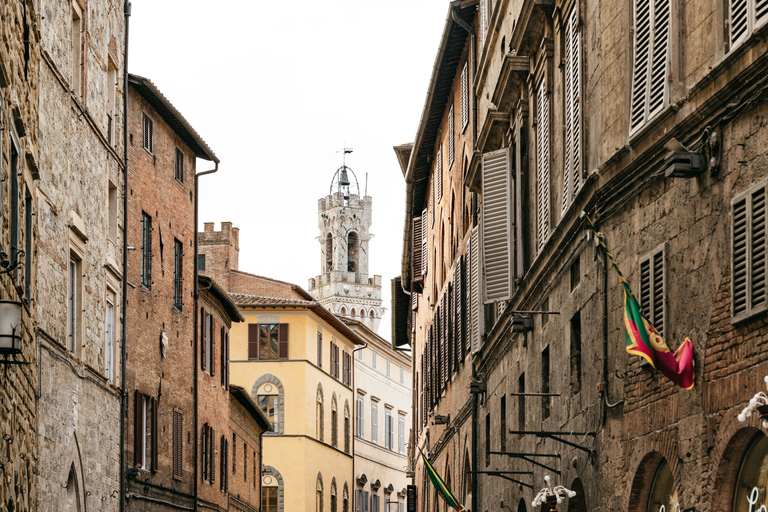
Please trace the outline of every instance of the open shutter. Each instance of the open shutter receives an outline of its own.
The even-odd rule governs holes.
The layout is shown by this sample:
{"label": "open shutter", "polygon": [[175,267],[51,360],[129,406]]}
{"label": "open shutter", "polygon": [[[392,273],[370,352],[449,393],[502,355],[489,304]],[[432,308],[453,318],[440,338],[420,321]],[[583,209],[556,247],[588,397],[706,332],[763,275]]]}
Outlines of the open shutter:
{"label": "open shutter", "polygon": [[766,305],[766,188],[762,187],[751,194],[751,227],[750,248],[751,252],[750,285],[750,306],[753,310]]}
{"label": "open shutter", "polygon": [[347,375],[348,367],[347,354],[345,350],[342,354],[343,359],[342,364],[342,383],[347,386]]}
{"label": "open shutter", "polygon": [[225,342],[225,349],[226,347],[225,354],[225,389],[229,389],[230,376],[229,375],[229,352],[230,348],[229,339],[229,333],[225,331],[224,336]]}
{"label": "open shutter", "polygon": [[335,351],[334,349],[335,345],[332,341],[330,344],[330,371],[331,377],[334,377],[334,368],[335,366],[334,361],[335,355]]}
{"label": "open shutter", "polygon": [[469,118],[469,98],[468,69],[467,62],[465,62],[461,74],[461,125],[462,131],[467,126]]}
{"label": "open shutter", "polygon": [[173,414],[173,476],[176,478],[182,478],[183,449],[183,414],[179,409],[174,409]]}
{"label": "open shutter", "polygon": [[428,232],[427,215],[427,209],[425,208],[422,212],[422,233],[421,237],[422,249],[422,259],[421,268],[422,276],[425,276],[427,273],[427,236]]}
{"label": "open shutter", "polygon": [[[447,322],[448,326],[447,331],[449,343],[451,374],[452,374],[458,370],[458,352],[456,349],[456,341],[457,337],[455,319],[455,288],[450,280],[448,284],[447,313]],[[456,263],[458,266],[458,261]]]}
{"label": "open shutter", "polygon": [[335,354],[335,375],[334,375],[337,379],[340,377],[339,368],[340,363],[339,362],[339,346],[335,344],[334,348]]}
{"label": "open shutter", "polygon": [[201,326],[200,337],[201,348],[200,352],[201,356],[200,359],[201,369],[204,370],[206,369],[206,337],[207,317],[204,309],[201,309],[200,318],[200,328]]}
{"label": "open shutter", "polygon": [[156,398],[152,397],[152,416],[151,421],[152,443],[152,447],[151,472],[158,472],[158,460],[159,456],[158,447],[158,402]]}
{"label": "open shutter", "polygon": [[479,250],[479,233],[476,227],[470,238],[472,260],[470,272],[471,274],[471,284],[470,303],[472,334],[472,353],[478,351],[482,345],[482,340],[484,333],[484,309],[480,301],[482,285],[481,278],[481,270]]}
{"label": "open shutter", "polygon": [[[209,427],[209,470],[208,468],[211,485],[215,482],[215,452],[215,438],[216,440],[215,431],[213,427]],[[224,454],[220,454],[221,457]]]}
{"label": "open shutter", "polygon": [[138,390],[135,390],[134,397],[134,466],[137,466],[142,463],[143,444],[144,438],[142,431],[142,428],[143,396]]}
{"label": "open shutter", "polygon": [[208,425],[206,422],[203,426],[201,438],[201,448],[202,452],[201,457],[201,477],[203,481],[207,481],[208,459]]}
{"label": "open shutter", "polygon": [[578,4],[572,7],[568,17],[565,32],[565,45],[566,59],[564,72],[565,142],[565,165],[563,175],[563,198],[562,211],[566,210],[580,189],[581,183],[581,122],[580,99],[581,89],[580,72],[580,36],[578,24]]}
{"label": "open shutter", "polygon": [[209,345],[211,353],[210,356],[210,368],[209,368],[211,376],[215,375],[216,362],[215,359],[216,346],[215,331],[215,321],[212,315],[208,315],[208,334],[210,337],[210,343]]}
{"label": "open shutter", "polygon": [[288,359],[288,324],[284,324],[280,323],[279,326],[279,333],[278,337],[279,345],[279,359]]}
{"label": "open shutter", "polygon": [[421,266],[423,261],[422,248],[422,224],[423,216],[417,216],[412,219],[412,239],[411,256],[412,278],[413,281],[421,281],[423,274]]}
{"label": "open shutter", "polygon": [[447,333],[447,318],[448,314],[447,299],[447,291],[441,296],[440,317],[440,326],[442,369],[441,368],[442,386],[444,387],[450,377],[450,365],[449,361],[450,357],[449,350],[449,345]]}
{"label": "open shutter", "polygon": [[743,41],[749,35],[749,4],[748,0],[730,0],[730,48],[732,49]]}
{"label": "open shutter", "polygon": [[435,171],[437,175],[437,200],[438,204],[442,199],[443,195],[443,176],[442,153],[442,145],[440,145],[437,152],[436,159],[436,169]]}
{"label": "open shutter", "polygon": [[248,324],[248,359],[253,360],[258,359],[258,324]]}
{"label": "open shutter", "polygon": [[488,0],[479,0],[479,22],[480,26],[478,43],[479,45],[478,54],[481,55],[483,50],[487,31],[488,12],[488,8],[487,4]]}
{"label": "open shutter", "polygon": [[482,179],[483,205],[482,228],[483,253],[485,265],[485,295],[482,301],[486,303],[501,300],[507,300],[511,297],[513,289],[513,253],[511,228],[512,224],[511,212],[512,208],[510,160],[509,149],[503,149],[482,155]]}
{"label": "open shutter", "polygon": [[[550,175],[550,150],[549,109],[548,94],[545,77],[541,82],[538,88],[537,97],[536,151],[537,155],[537,220],[538,250],[542,249],[549,237]],[[485,208],[483,214],[485,215]]]}
{"label": "open shutter", "polygon": [[669,61],[671,0],[653,0],[653,49],[651,61],[651,70],[649,96],[649,110],[648,119],[653,117],[662,110],[668,102],[668,93]]}
{"label": "open shutter", "polygon": [[432,353],[432,326],[429,326],[427,330],[427,339],[425,355],[426,359],[424,374],[425,376],[425,385],[427,396],[427,407],[425,407],[425,411],[432,408],[432,392],[433,388],[432,375],[433,364]]}
{"label": "open shutter", "polygon": [[464,302],[462,281],[463,279],[463,255],[456,260],[453,279],[453,324],[454,350],[457,363],[456,364],[457,370],[459,364],[463,362],[464,356],[463,317],[463,302]]}
{"label": "open shutter", "polygon": [[670,26],[671,4],[670,0],[635,0],[634,9],[634,56],[632,90],[630,109],[630,136],[639,129],[651,118],[663,109],[668,102],[668,84],[670,53]]}
{"label": "open shutter", "polygon": [[450,106],[448,117],[448,164],[450,169],[453,163],[455,158],[454,145],[454,124],[455,122],[453,105]]}
{"label": "open shutter", "polygon": [[630,135],[643,126],[647,119],[646,105],[647,101],[646,97],[649,79],[649,57],[651,50],[651,0],[634,0],[634,39],[633,50],[634,58],[632,87],[630,107]]}

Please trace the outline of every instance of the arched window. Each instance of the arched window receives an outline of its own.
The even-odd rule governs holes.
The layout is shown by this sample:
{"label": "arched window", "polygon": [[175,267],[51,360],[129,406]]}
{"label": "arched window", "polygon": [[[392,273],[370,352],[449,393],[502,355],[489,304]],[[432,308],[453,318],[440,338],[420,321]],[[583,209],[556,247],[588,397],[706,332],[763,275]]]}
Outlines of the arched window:
{"label": "arched window", "polygon": [[359,248],[358,237],[355,232],[351,232],[348,234],[347,255],[347,272],[357,272],[359,260],[358,257]]}
{"label": "arched window", "polygon": [[521,499],[518,505],[518,507],[517,512],[527,512],[526,505],[524,499]]}
{"label": "arched window", "polygon": [[350,512],[349,509],[349,494],[348,485],[346,481],[344,484],[343,490],[342,507],[342,512]]}
{"label": "arched window", "polygon": [[472,496],[472,477],[469,453],[467,452],[465,453],[464,476],[463,488],[464,502],[465,506],[471,506]]}
{"label": "arched window", "polygon": [[351,310],[351,316],[356,316],[356,310],[357,309],[353,308]]}
{"label": "arched window", "polygon": [[768,508],[768,498],[765,491],[768,480],[768,437],[761,433],[754,436],[747,448],[742,459],[734,492],[732,512],[744,512],[761,510],[764,505]]}
{"label": "arched window", "polygon": [[338,447],[338,423],[337,402],[335,392],[332,397],[331,409],[331,420],[332,436],[331,443],[333,447]]}
{"label": "arched window", "polygon": [[349,402],[345,400],[344,411],[344,450],[346,453],[350,453],[351,429],[350,411]]}
{"label": "arched window", "polygon": [[316,411],[316,438],[321,441],[325,440],[324,439],[324,406],[323,393],[321,384],[318,384],[317,392]]}
{"label": "arched window", "polygon": [[331,233],[328,233],[326,239],[325,255],[326,263],[326,272],[331,272],[333,269],[333,238]]}
{"label": "arched window", "polygon": [[317,475],[316,486],[316,512],[323,512],[323,485],[322,476],[319,471]]}
{"label": "arched window", "polygon": [[331,499],[330,512],[338,512],[337,507],[337,490],[335,477],[333,476],[331,486],[331,491],[330,497]]}
{"label": "arched window", "polygon": [[674,480],[670,466],[663,458],[657,468],[651,486],[647,509],[648,512],[660,512],[663,506],[665,511],[675,512],[679,502]]}
{"label": "arched window", "polygon": [[[569,488],[576,493],[574,497],[568,499],[568,512],[587,512],[584,490],[583,484],[579,478],[576,478]],[[676,512],[674,509],[668,512]]]}
{"label": "arched window", "polygon": [[369,313],[370,318],[375,318],[374,310],[371,310]]}
{"label": "arched window", "polygon": [[346,307],[342,306],[340,312],[341,315],[346,315],[347,313]]}
{"label": "arched window", "polygon": [[283,492],[284,488],[282,475],[273,467],[265,464],[262,471],[261,504],[261,512],[283,512]]}
{"label": "arched window", "polygon": [[265,413],[273,426],[272,432],[279,434],[284,434],[284,389],[280,380],[275,376],[271,374],[264,374],[255,381],[252,387],[251,393],[252,397]]}

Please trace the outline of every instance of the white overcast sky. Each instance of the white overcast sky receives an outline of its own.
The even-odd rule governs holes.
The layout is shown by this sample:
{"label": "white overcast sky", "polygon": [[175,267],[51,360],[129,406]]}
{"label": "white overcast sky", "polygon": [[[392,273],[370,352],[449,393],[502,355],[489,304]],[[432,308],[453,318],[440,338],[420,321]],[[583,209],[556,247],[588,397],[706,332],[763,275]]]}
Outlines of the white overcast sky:
{"label": "white overcast sky", "polygon": [[[221,161],[218,173],[200,179],[200,230],[203,223],[229,221],[240,230],[240,270],[308,286],[307,280],[321,272],[317,220],[317,200],[328,193],[332,176],[343,161],[339,150],[345,145],[355,150],[346,160],[364,187],[367,173],[368,192],[373,198],[373,219],[368,272],[382,276],[384,305],[388,309],[378,333],[390,339],[390,280],[399,274],[404,214],[404,181],[392,147],[414,140],[448,7],[448,0],[392,0],[384,3],[367,0],[286,1],[218,0],[133,0],[129,39],[129,72],[151,79],[201,135]],[[212,167],[209,162],[198,160],[198,172]]]}

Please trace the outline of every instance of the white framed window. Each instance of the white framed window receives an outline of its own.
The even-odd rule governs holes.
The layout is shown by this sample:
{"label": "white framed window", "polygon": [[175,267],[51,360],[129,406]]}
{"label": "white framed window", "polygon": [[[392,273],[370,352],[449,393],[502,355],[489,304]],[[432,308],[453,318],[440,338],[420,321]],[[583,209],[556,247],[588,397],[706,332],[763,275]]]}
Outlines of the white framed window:
{"label": "white framed window", "polygon": [[393,450],[394,444],[394,432],[393,417],[391,412],[389,409],[385,409],[385,447],[390,450]]}
{"label": "white framed window", "polygon": [[405,451],[405,418],[402,414],[398,416],[398,452],[404,455]]}
{"label": "white framed window", "polygon": [[764,0],[730,0],[728,3],[728,25],[729,51],[735,48],[745,40],[758,28],[765,24],[768,19],[768,3]]}
{"label": "white framed window", "polygon": [[546,84],[545,76],[538,85],[536,96],[537,113],[536,134],[537,199],[536,211],[537,219],[537,247],[540,252],[549,238],[550,204],[550,132],[549,94]]}
{"label": "white framed window", "polygon": [[581,48],[580,39],[578,2],[575,2],[568,15],[564,32],[565,65],[563,70],[564,78],[565,152],[563,175],[563,196],[562,211],[565,212],[581,188],[582,168],[581,125]]}
{"label": "white framed window", "polygon": [[374,351],[371,352],[372,356],[372,368],[375,369],[377,368],[377,353]]}
{"label": "white framed window", "polygon": [[115,343],[115,315],[116,293],[108,289],[106,297],[105,318],[105,375],[109,382],[114,382],[114,365]]}
{"label": "white framed window", "polygon": [[387,359],[386,362],[386,373],[387,377],[390,377],[391,371],[391,361]]}
{"label": "white framed window", "polygon": [[376,403],[371,403],[371,441],[374,443],[378,443],[378,407]]}
{"label": "white framed window", "polygon": [[364,437],[364,398],[358,395],[356,404],[357,412],[356,420],[357,426],[357,437],[362,438]]}

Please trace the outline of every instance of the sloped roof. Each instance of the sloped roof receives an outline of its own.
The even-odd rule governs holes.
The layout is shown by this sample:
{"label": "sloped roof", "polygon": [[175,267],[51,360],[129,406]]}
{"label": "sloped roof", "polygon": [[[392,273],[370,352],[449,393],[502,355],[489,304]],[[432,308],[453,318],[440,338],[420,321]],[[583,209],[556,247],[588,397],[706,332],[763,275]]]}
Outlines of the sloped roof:
{"label": "sloped roof", "polygon": [[286,298],[260,296],[237,293],[233,293],[229,295],[237,306],[310,306],[319,305],[316,301],[312,301]]}

